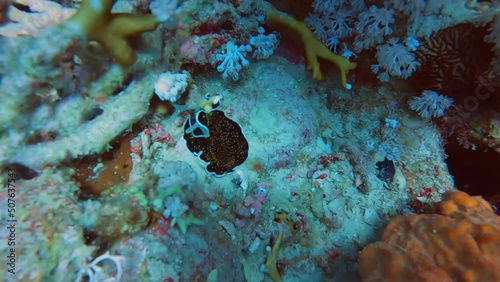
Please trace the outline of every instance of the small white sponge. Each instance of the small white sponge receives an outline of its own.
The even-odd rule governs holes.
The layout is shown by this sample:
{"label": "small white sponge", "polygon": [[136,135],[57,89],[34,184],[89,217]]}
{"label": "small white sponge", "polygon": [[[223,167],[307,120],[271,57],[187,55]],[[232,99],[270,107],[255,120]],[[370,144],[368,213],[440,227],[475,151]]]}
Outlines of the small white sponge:
{"label": "small white sponge", "polygon": [[188,72],[184,71],[181,73],[175,73],[167,72],[160,75],[155,85],[155,93],[161,100],[166,101],[176,102],[180,95],[186,90],[190,76]]}

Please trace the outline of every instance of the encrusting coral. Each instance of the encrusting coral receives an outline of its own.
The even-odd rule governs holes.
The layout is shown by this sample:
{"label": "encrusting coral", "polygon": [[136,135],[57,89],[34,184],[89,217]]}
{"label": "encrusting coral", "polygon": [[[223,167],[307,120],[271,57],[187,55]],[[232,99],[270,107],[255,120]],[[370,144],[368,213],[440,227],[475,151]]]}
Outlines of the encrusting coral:
{"label": "encrusting coral", "polygon": [[99,5],[95,5],[98,1],[83,0],[76,14],[71,17],[67,22],[69,24],[75,24],[82,30],[88,40],[93,40],[98,42],[105,50],[111,54],[120,65],[125,66],[129,66],[133,64],[137,57],[136,53],[127,41],[128,37],[156,29],[160,21],[155,15],[136,15],[124,13],[111,13],[110,11],[116,0],[104,0],[100,1]]}
{"label": "encrusting coral", "polygon": [[359,257],[360,267],[360,275],[364,281],[500,281],[500,269],[498,265],[500,258],[500,218],[494,214],[490,205],[480,197],[472,197],[462,191],[450,191],[443,195],[443,201],[437,204],[433,214],[424,214],[395,217],[389,224],[385,230],[381,241],[370,245],[363,250]]}

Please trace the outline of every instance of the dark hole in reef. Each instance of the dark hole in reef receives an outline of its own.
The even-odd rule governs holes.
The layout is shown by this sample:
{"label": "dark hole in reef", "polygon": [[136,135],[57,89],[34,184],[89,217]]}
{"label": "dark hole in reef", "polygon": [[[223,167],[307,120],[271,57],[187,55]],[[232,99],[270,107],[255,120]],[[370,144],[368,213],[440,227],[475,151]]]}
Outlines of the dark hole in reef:
{"label": "dark hole in reef", "polygon": [[270,0],[269,2],[271,3],[279,10],[292,15],[297,19],[303,21],[306,16],[312,11],[312,7],[313,0],[304,0],[300,1],[288,0]]}
{"label": "dark hole in reef", "polygon": [[95,252],[97,253],[101,253],[103,249],[104,250],[107,250],[109,247],[109,243],[102,239],[98,233],[94,231],[88,229],[84,229],[82,233],[82,236],[84,240],[84,243],[89,246],[96,246],[96,248]]}
{"label": "dark hole in reef", "polygon": [[20,4],[22,3],[13,2],[12,5],[13,6],[19,10],[22,11],[29,13],[34,13],[30,8],[28,5]]}
{"label": "dark hole in reef", "polygon": [[376,163],[377,169],[377,177],[383,181],[388,182],[386,183],[391,183],[395,174],[395,167],[394,162],[386,158],[382,161],[380,161]]}
{"label": "dark hole in reef", "polygon": [[417,199],[410,198],[406,200],[406,204],[409,209],[414,213],[421,214],[433,214],[433,207],[431,203],[421,202],[421,201]]}
{"label": "dark hole in reef", "polygon": [[132,74],[128,74],[124,79],[120,85],[113,91],[111,95],[114,96],[118,94],[123,91],[126,87],[128,87],[130,83],[131,83],[133,79],[133,75]]}
{"label": "dark hole in reef", "polygon": [[479,195],[487,198],[500,194],[498,187],[500,180],[500,175],[499,171],[500,165],[500,154],[492,150],[486,152],[469,150],[462,147],[458,144],[448,144],[445,149],[448,155],[447,162],[450,173],[453,175],[456,187],[460,190],[466,192],[471,195]]}
{"label": "dark hole in reef", "polygon": [[102,114],[103,112],[104,111],[100,108],[95,108],[89,111],[84,114],[83,119],[86,121],[90,121],[94,119],[98,116]]}
{"label": "dark hole in reef", "polygon": [[95,232],[85,228],[83,231],[83,235],[84,243],[87,245],[95,245],[95,243],[98,238],[98,234]]}
{"label": "dark hole in reef", "polygon": [[142,42],[143,42],[140,35],[133,35],[129,37],[128,38],[128,42],[134,50],[140,50],[141,48]]}
{"label": "dark hole in reef", "polygon": [[226,21],[221,21],[215,24],[216,23],[203,23],[198,26],[196,31],[195,34],[200,36],[215,33],[220,33],[221,29],[226,31],[234,29],[233,28],[233,23],[229,20],[224,20]]}
{"label": "dark hole in reef", "polygon": [[158,96],[154,94],[151,98],[149,102],[150,102],[149,110],[154,112],[161,113],[167,117],[172,115],[175,111],[175,109],[173,105],[170,101],[164,101],[158,98]]}
{"label": "dark hole in reef", "polygon": [[[186,105],[188,97],[189,97],[189,91],[187,90],[183,92],[179,97],[175,103],[181,105]],[[216,108],[215,106],[214,108]]]}
{"label": "dark hole in reef", "polygon": [[58,135],[57,132],[51,131],[47,131],[43,132],[36,132],[28,136],[26,142],[27,140],[27,144],[34,144],[46,142],[54,141]]}
{"label": "dark hole in reef", "polygon": [[[32,179],[38,176],[38,172],[28,167],[21,164],[15,163],[10,163],[12,164],[7,164],[4,166],[4,170],[8,171],[9,177],[10,179],[12,175],[13,177],[16,181],[21,179],[28,180]],[[11,174],[12,169],[14,173]]]}
{"label": "dark hole in reef", "polygon": [[225,21],[219,24],[221,24],[221,29],[226,30],[233,30],[233,22],[229,21]]}

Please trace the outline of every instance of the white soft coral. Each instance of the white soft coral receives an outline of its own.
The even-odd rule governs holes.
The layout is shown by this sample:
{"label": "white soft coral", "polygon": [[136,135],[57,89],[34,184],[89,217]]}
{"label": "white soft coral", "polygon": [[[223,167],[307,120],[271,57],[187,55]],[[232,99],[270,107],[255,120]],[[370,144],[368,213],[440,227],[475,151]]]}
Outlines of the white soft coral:
{"label": "white soft coral", "polygon": [[170,196],[165,199],[164,204],[164,208],[163,214],[164,218],[170,218],[168,217],[176,218],[182,216],[189,208],[188,206],[184,204],[178,196]]}
{"label": "white soft coral", "polygon": [[436,92],[428,90],[424,90],[421,96],[417,97],[414,97],[408,102],[411,110],[417,111],[422,118],[441,117],[448,108],[452,106],[454,100],[444,95],[439,94]]}
{"label": "white soft coral", "polygon": [[222,72],[222,76],[225,80],[229,76],[235,81],[239,79],[239,72],[243,66],[248,66],[249,62],[245,57],[247,53],[251,51],[252,49],[250,45],[243,45],[237,46],[233,41],[228,41],[225,46],[226,50],[219,54],[215,54],[215,60],[221,63],[217,67],[217,71]]}
{"label": "white soft coral", "polygon": [[416,59],[415,54],[410,51],[410,48],[398,42],[399,38],[392,38],[388,40],[388,44],[378,46],[377,49],[376,57],[379,63],[371,66],[372,71],[377,74],[379,79],[384,82],[388,81],[390,76],[400,77],[406,80],[415,71],[420,64]]}
{"label": "white soft coral", "polygon": [[341,39],[345,37],[351,36],[355,33],[354,26],[354,21],[359,12],[366,9],[364,0],[353,0],[349,1],[341,0],[315,0],[312,4],[314,11],[307,16],[304,21],[313,32],[315,37],[327,45],[330,49],[335,46],[331,44],[335,39]]}
{"label": "white soft coral", "polygon": [[351,1],[343,0],[314,0],[312,5],[314,12],[324,14],[330,14],[338,12],[340,9],[347,8],[350,10],[357,11],[364,9],[365,5],[364,0],[349,0]]}
{"label": "white soft coral", "polygon": [[358,15],[359,21],[355,25],[357,33],[354,43],[355,48],[358,52],[373,47],[377,44],[382,42],[385,36],[392,34],[393,31],[390,25],[394,23],[393,10],[386,7],[379,8],[374,5],[366,11],[362,12]]}
{"label": "white soft coral", "polygon": [[263,27],[258,27],[258,35],[250,37],[250,44],[254,46],[256,49],[253,54],[251,58],[263,59],[267,59],[273,54],[279,43],[279,41],[275,34],[271,34],[265,35],[264,33],[265,31]]}
{"label": "white soft coral", "polygon": [[152,0],[150,3],[149,7],[153,15],[156,16],[159,21],[166,21],[176,16],[177,11],[178,1],[176,0]]}
{"label": "white soft coral", "polygon": [[345,0],[317,0],[313,1],[312,6],[315,12],[327,13],[331,13],[336,11],[344,4]]}
{"label": "white soft coral", "polygon": [[390,26],[390,24],[394,23],[393,13],[393,9],[383,8],[378,8],[374,5],[366,11],[359,14],[359,20],[356,24],[356,30],[359,32],[367,32],[371,34],[380,35],[387,35],[392,34],[393,30]]}
{"label": "white soft coral", "polygon": [[422,0],[391,0],[390,3],[396,10],[403,13],[403,15],[408,16],[408,23],[417,23],[422,21],[424,16],[436,13],[443,7],[447,0],[434,0],[430,1]]}

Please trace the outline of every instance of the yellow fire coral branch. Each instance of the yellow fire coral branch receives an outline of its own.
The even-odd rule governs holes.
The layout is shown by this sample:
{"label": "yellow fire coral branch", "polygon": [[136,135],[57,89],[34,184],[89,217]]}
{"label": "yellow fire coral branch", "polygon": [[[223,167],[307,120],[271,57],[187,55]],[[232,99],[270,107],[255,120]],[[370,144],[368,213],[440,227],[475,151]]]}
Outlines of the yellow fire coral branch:
{"label": "yellow fire coral branch", "polygon": [[126,67],[131,65],[135,62],[137,55],[133,49],[127,41],[128,37],[148,31],[154,30],[160,22],[154,15],[137,15],[122,13],[111,13],[111,9],[116,0],[83,0],[79,9],[71,18],[67,20],[67,24],[74,24],[81,29],[88,40],[96,41],[108,52],[114,57],[118,64]]}
{"label": "yellow fire coral branch", "polygon": [[270,252],[268,253],[265,265],[267,272],[273,281],[274,282],[279,282],[281,281],[281,277],[279,272],[277,268],[277,257],[280,246],[283,236],[283,231],[279,231],[278,236]]}
{"label": "yellow fire coral branch", "polygon": [[312,71],[314,80],[322,80],[322,74],[320,68],[320,64],[318,60],[318,57],[332,62],[339,68],[341,77],[342,86],[347,89],[351,89],[352,87],[347,81],[346,77],[349,71],[356,68],[357,64],[353,63],[341,56],[335,54],[328,49],[322,42],[318,40],[304,22],[299,21],[290,16],[285,13],[279,11],[269,4],[265,4],[267,9],[265,17],[267,22],[270,24],[277,24],[282,25],[295,31],[298,33],[304,45],[306,59],[308,64],[307,69]]}

